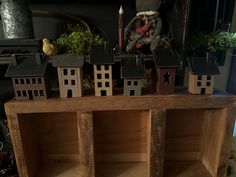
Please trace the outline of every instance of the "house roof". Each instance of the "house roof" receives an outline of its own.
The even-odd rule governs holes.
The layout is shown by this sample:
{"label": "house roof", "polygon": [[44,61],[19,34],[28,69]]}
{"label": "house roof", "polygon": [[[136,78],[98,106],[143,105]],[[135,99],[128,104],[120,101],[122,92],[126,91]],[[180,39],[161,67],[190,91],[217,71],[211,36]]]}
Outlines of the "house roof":
{"label": "house roof", "polygon": [[109,48],[110,47],[106,44],[108,43],[104,43],[104,45],[91,45],[91,47],[89,55],[89,63],[92,64],[101,64],[99,65],[108,64],[113,64],[114,62],[113,54]]}
{"label": "house roof", "polygon": [[52,59],[48,62],[52,63],[53,66],[58,67],[66,67],[68,68],[77,67],[75,68],[79,67],[79,68],[83,66],[84,62],[84,57],[83,55],[73,54],[69,54],[67,55],[57,55],[50,58]]}
{"label": "house roof", "polygon": [[214,56],[210,56],[208,57],[192,57],[187,59],[188,61],[188,63],[191,73],[195,75],[215,75],[220,74],[219,68],[218,67],[216,63],[216,59],[218,59]]}
{"label": "house roof", "polygon": [[138,55],[136,56],[130,56],[121,60],[121,78],[130,78],[128,79],[137,78],[144,78],[145,76],[145,70],[144,61],[142,57],[139,57]]}
{"label": "house roof", "polygon": [[35,53],[37,54],[24,54],[16,56],[17,63],[11,63],[8,68],[6,72],[6,77],[10,77],[25,76],[23,77],[30,76],[44,76],[45,72],[46,72],[47,62],[47,58],[46,56],[39,53]]}
{"label": "house roof", "polygon": [[175,51],[169,48],[160,48],[154,55],[154,59],[156,67],[177,67],[179,66],[179,62],[178,58],[174,52]]}

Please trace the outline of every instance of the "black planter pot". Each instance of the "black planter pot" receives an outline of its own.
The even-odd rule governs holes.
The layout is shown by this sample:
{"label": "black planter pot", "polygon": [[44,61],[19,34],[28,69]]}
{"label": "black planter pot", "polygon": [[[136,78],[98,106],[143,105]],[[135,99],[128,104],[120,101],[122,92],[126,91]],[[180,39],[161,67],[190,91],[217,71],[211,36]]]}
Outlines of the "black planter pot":
{"label": "black planter pot", "polygon": [[0,8],[1,14],[2,24],[4,33],[4,37],[7,39],[22,38],[27,39],[34,38],[33,26],[31,10],[30,10],[26,1],[27,0],[1,0],[1,10]]}

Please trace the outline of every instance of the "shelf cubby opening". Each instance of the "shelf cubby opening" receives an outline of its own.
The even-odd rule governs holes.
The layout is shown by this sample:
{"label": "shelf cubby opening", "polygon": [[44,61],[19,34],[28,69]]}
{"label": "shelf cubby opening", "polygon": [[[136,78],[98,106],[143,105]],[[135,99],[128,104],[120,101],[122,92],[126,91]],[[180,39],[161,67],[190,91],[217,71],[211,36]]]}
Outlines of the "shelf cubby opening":
{"label": "shelf cubby opening", "polygon": [[147,141],[149,115],[149,111],[101,111],[97,112],[93,112],[94,146],[95,170],[95,177],[148,177],[148,139]]}
{"label": "shelf cubby opening", "polygon": [[80,164],[79,159],[79,148],[78,133],[77,112],[61,112],[59,113],[44,113],[22,114],[18,114],[18,121],[21,134],[22,143],[24,150],[23,154],[27,168],[25,170],[21,169],[26,172],[25,177],[82,177],[84,169]]}
{"label": "shelf cubby opening", "polygon": [[223,115],[223,109],[174,109],[170,110],[167,110],[166,115],[166,137],[165,135],[164,177],[216,177],[218,173],[218,168],[222,145],[224,140],[224,134],[226,121],[227,121]]}

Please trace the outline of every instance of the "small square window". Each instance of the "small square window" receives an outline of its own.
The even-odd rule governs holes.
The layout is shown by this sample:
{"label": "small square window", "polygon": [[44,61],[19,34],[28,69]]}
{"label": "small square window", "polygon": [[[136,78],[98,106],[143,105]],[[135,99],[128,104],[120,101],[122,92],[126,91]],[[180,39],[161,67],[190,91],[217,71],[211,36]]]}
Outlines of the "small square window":
{"label": "small square window", "polygon": [[105,79],[109,79],[109,74],[107,72],[105,75]]}
{"label": "small square window", "polygon": [[30,79],[26,79],[26,84],[30,84]]}
{"label": "small square window", "polygon": [[25,98],[27,95],[25,90],[23,90],[22,93]]}
{"label": "small square window", "polygon": [[201,86],[201,82],[197,82],[197,86]]}
{"label": "small square window", "polygon": [[206,85],[207,86],[211,86],[211,82],[207,82]]}
{"label": "small square window", "polygon": [[40,96],[44,96],[44,94],[43,90],[39,90],[39,94]]}
{"label": "small square window", "polygon": [[63,69],[63,73],[64,75],[68,75],[68,73],[67,69]]}
{"label": "small square window", "polygon": [[109,82],[105,82],[105,87],[109,87],[110,86]]}
{"label": "small square window", "polygon": [[20,97],[21,97],[21,91],[17,91],[17,96]]}
{"label": "small square window", "polygon": [[64,81],[64,85],[68,85],[68,80],[66,78]]}
{"label": "small square window", "polygon": [[75,70],[73,68],[71,71],[71,75],[75,75]]}
{"label": "small square window", "polygon": [[97,86],[101,88],[102,87],[102,83],[101,82],[97,82]]}
{"label": "small square window", "polygon": [[32,80],[32,84],[36,84],[36,79],[34,77]]}
{"label": "small square window", "polygon": [[76,85],[75,82],[76,84],[75,80],[71,80],[71,85]]}
{"label": "small square window", "polygon": [[15,84],[19,84],[19,83],[18,79],[14,79],[15,83]]}
{"label": "small square window", "polygon": [[207,76],[207,80],[211,80],[211,76]]}
{"label": "small square window", "polygon": [[42,79],[40,78],[38,78],[38,84],[41,84],[42,83]]}
{"label": "small square window", "polygon": [[130,86],[131,86],[131,81],[127,81],[127,85]]}
{"label": "small square window", "polygon": [[104,66],[106,71],[110,70],[109,69],[109,65],[106,65]]}
{"label": "small square window", "polygon": [[96,65],[97,70],[100,71],[101,69],[101,65]]}
{"label": "small square window", "polygon": [[138,86],[138,81],[134,81],[134,86]]}
{"label": "small square window", "polygon": [[24,84],[24,79],[20,79],[20,83],[23,84]]}
{"label": "small square window", "polygon": [[101,74],[97,74],[97,79],[101,79]]}
{"label": "small square window", "polygon": [[198,80],[202,80],[202,76],[198,76]]}
{"label": "small square window", "polygon": [[34,96],[37,96],[35,97],[39,96],[38,91],[39,90],[34,90]]}

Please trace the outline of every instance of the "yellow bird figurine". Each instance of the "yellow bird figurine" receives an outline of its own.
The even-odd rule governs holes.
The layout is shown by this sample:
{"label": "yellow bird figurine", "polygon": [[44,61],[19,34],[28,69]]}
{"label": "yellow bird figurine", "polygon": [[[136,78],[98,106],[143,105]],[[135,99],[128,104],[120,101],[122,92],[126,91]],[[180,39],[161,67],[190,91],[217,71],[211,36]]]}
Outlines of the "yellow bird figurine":
{"label": "yellow bird figurine", "polygon": [[44,53],[48,56],[52,56],[57,54],[58,52],[58,50],[56,46],[49,41],[49,39],[45,38],[43,40],[43,44],[42,49]]}

